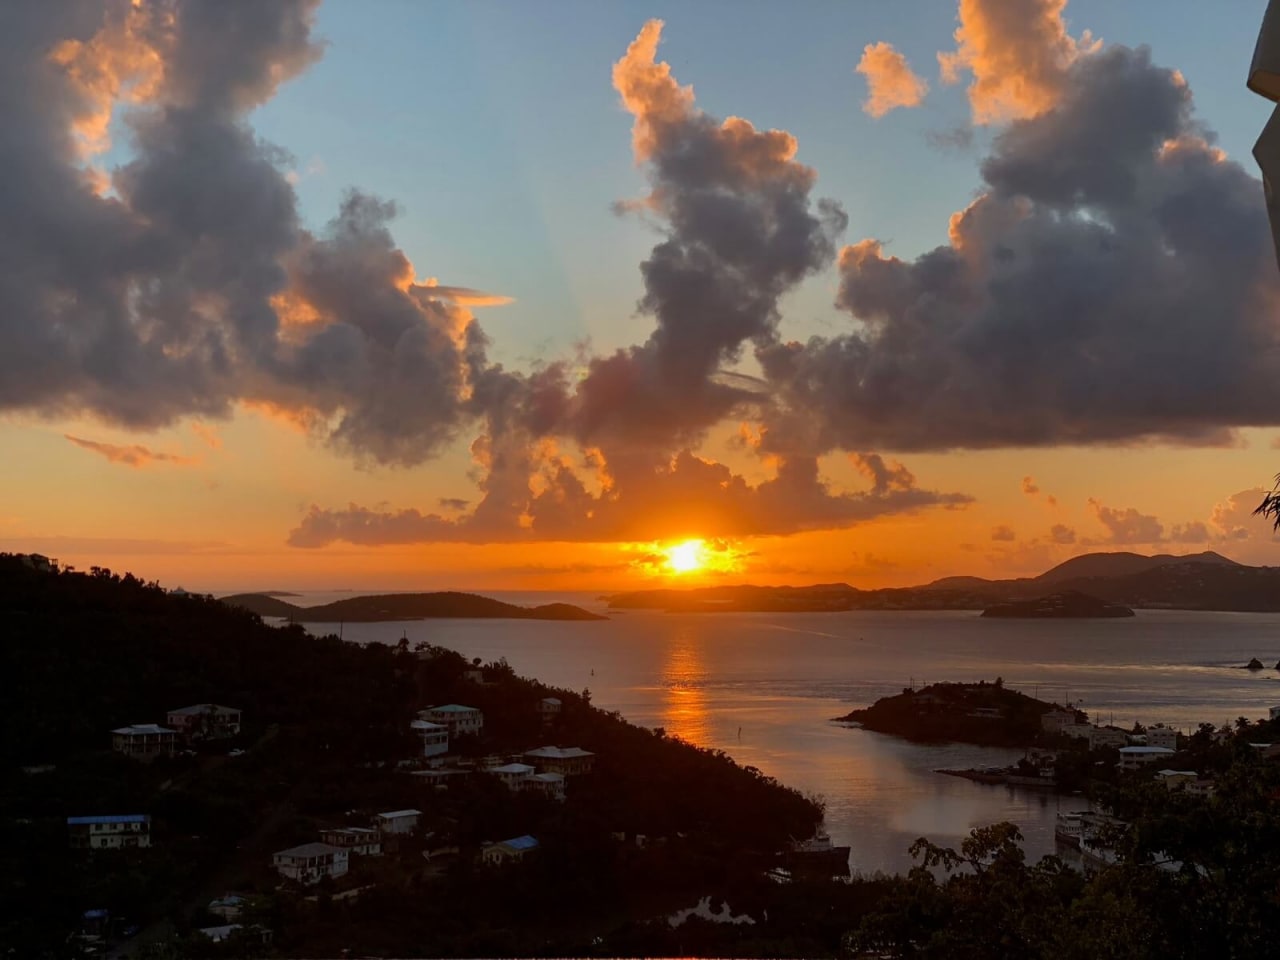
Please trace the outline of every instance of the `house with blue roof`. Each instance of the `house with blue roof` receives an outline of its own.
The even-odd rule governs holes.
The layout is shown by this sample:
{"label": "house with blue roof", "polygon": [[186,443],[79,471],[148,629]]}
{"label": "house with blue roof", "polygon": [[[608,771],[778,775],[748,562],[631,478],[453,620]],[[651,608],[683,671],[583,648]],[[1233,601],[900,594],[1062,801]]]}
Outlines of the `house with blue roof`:
{"label": "house with blue roof", "polygon": [[145,848],[151,846],[151,817],[144,814],[69,816],[67,822],[70,846],[74,849],[110,849]]}
{"label": "house with blue roof", "polygon": [[448,727],[448,734],[451,740],[463,734],[480,735],[483,730],[483,712],[477,708],[458,704],[445,704],[427,708],[418,712],[418,719]]}
{"label": "house with blue roof", "polygon": [[530,835],[523,835],[497,843],[491,843],[482,847],[481,854],[481,859],[484,864],[497,866],[512,862],[518,862],[538,849],[540,844],[537,839]]}

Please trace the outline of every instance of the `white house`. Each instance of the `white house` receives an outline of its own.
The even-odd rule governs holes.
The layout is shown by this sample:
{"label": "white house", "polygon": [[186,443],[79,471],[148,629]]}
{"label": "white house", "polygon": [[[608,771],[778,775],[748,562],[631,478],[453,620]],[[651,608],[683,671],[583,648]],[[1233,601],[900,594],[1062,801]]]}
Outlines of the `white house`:
{"label": "white house", "polygon": [[1164,747],[1144,746],[1126,746],[1119,749],[1120,758],[1119,768],[1124,771],[1130,771],[1138,769],[1142,766],[1173,756],[1175,751]]}
{"label": "white house", "polygon": [[350,827],[348,828],[328,828],[321,831],[321,841],[331,846],[347,849],[351,854],[365,856],[380,856],[382,852],[381,836],[378,830],[372,828]]}
{"label": "white house", "polygon": [[535,774],[535,767],[529,764],[517,763],[510,763],[486,768],[486,772],[498,778],[504,785],[513,790],[519,790],[523,782]]}
{"label": "white house", "polygon": [[375,825],[381,834],[411,834],[417,829],[422,811],[414,809],[400,810],[376,814],[373,819]]}
{"label": "white house", "polygon": [[540,793],[555,801],[563,801],[566,795],[565,786],[565,778],[562,774],[548,772],[535,774],[524,780],[521,784],[521,789],[530,792]]}
{"label": "white house", "polygon": [[479,668],[473,668],[464,670],[463,677],[466,681],[477,684],[485,684],[485,679],[483,670]]}
{"label": "white house", "polygon": [[149,761],[158,756],[170,756],[174,754],[177,736],[176,731],[153,723],[132,725],[112,730],[112,749],[134,759]]}
{"label": "white house", "polygon": [[1146,745],[1156,747],[1162,747],[1177,751],[1178,730],[1160,725],[1156,725],[1147,729],[1146,736]]}
{"label": "white house", "polygon": [[151,817],[144,814],[125,815],[77,816],[67,817],[67,822],[70,846],[75,849],[106,849],[145,848],[150,846]]}
{"label": "white house", "polygon": [[237,708],[209,703],[202,703],[168,711],[166,724],[187,739],[222,739],[238,736],[241,730],[241,711]]}
{"label": "white house", "polygon": [[1042,729],[1048,733],[1062,733],[1064,728],[1076,725],[1076,715],[1074,711],[1054,708],[1041,715]]}
{"label": "white house", "polygon": [[1089,743],[1090,749],[1096,749],[1100,747],[1115,747],[1122,748],[1126,746],[1128,742],[1127,734],[1122,730],[1112,727],[1100,727],[1095,725],[1090,728],[1089,737]]}
{"label": "white house", "polygon": [[484,863],[490,865],[499,865],[509,862],[519,861],[538,848],[538,841],[530,835],[524,835],[498,843],[489,844],[483,847],[481,853],[481,858]]}
{"label": "white house", "polygon": [[349,850],[323,843],[314,842],[276,852],[273,856],[273,863],[278,873],[284,878],[306,885],[317,883],[325,877],[337,878],[346,874],[349,869]]}
{"label": "white house", "polygon": [[538,711],[544,722],[550,722],[559,716],[562,710],[562,702],[559,698],[551,697],[547,697],[541,699],[538,705]]}
{"label": "white house", "polygon": [[456,704],[445,704],[424,709],[418,712],[419,719],[447,726],[451,739],[463,734],[480,734],[483,730],[483,712],[477,708]]}
{"label": "white house", "polygon": [[423,757],[431,757],[446,754],[449,748],[449,727],[444,724],[419,719],[411,722],[410,726],[414,733],[421,739],[423,746]]}
{"label": "white house", "polygon": [[589,772],[593,765],[595,755],[591,752],[575,747],[545,746],[524,752],[524,757],[536,766],[539,773],[558,773],[566,777]]}

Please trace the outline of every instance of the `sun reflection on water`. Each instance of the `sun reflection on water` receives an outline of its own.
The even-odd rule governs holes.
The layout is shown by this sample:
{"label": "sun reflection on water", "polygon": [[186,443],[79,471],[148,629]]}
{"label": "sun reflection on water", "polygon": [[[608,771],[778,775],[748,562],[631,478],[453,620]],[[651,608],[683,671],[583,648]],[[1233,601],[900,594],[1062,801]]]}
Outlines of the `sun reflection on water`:
{"label": "sun reflection on water", "polygon": [[667,733],[696,744],[705,745],[710,741],[710,717],[705,687],[707,676],[703,655],[695,630],[688,626],[682,626],[670,634],[663,662],[663,691],[662,720]]}

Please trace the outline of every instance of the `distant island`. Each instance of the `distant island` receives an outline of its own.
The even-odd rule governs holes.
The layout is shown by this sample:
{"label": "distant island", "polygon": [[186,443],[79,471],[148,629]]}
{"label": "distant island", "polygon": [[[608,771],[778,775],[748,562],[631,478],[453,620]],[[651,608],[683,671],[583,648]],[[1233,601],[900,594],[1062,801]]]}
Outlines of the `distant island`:
{"label": "distant island", "polygon": [[310,607],[296,605],[267,594],[237,594],[221,598],[223,603],[246,609],[261,616],[284,618],[300,623],[375,622],[439,618],[560,620],[565,621],[595,621],[609,618],[573,605],[561,603],[524,607],[473,594],[457,592],[436,592],[359,596]]}
{"label": "distant island", "polygon": [[1104,604],[1136,609],[1179,609],[1217,611],[1280,612],[1280,568],[1245,566],[1211,551],[1196,554],[1147,556],[1126,552],[1084,554],[1066,561],[1036,577],[998,580],[967,576],[948,577],[918,586],[863,590],[842,582],[800,586],[728,585],[702,588],[640,590],[605,596],[611,609],[657,610],[672,612],[835,612],[857,610],[966,610],[983,611],[997,604],[1037,600],[1047,595],[1079,592]]}
{"label": "distant island", "polygon": [[1111,618],[1135,617],[1134,609],[1120,604],[1109,603],[1073,590],[1033,599],[1008,601],[995,604],[983,610],[981,616],[988,618],[1046,619]]}

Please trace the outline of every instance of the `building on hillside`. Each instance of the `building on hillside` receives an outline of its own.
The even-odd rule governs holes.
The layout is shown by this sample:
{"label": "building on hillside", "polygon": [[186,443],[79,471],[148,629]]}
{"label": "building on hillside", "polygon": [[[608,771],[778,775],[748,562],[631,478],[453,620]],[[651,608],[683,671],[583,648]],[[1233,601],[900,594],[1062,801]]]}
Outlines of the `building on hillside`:
{"label": "building on hillside", "polygon": [[1170,790],[1179,789],[1197,781],[1199,777],[1195,771],[1179,770],[1165,768],[1156,772],[1156,780]]}
{"label": "building on hillside", "polygon": [[1178,743],[1178,730],[1161,725],[1157,725],[1146,729],[1146,746],[1161,747],[1177,751]]}
{"label": "building on hillside", "polygon": [[175,751],[177,736],[176,731],[153,723],[126,726],[112,730],[112,749],[128,757],[144,761],[150,761],[159,756],[172,757]]}
{"label": "building on hillside", "polygon": [[378,830],[365,827],[347,827],[345,828],[327,828],[321,831],[321,842],[336,847],[348,850],[351,854],[363,856],[380,856],[382,852],[381,836]]}
{"label": "building on hillside", "polygon": [[1089,740],[1093,727],[1089,724],[1078,723],[1070,725],[1065,725],[1059,731],[1062,735],[1077,739]]}
{"label": "building on hillside", "polygon": [[1076,712],[1055,707],[1041,715],[1042,730],[1051,734],[1062,733],[1064,728],[1076,726],[1077,721]]}
{"label": "building on hillside", "polygon": [[345,875],[349,869],[349,851],[326,843],[313,842],[276,852],[273,856],[273,865],[281,877],[306,885],[314,884],[326,877],[335,878]]}
{"label": "building on hillside", "polygon": [[74,849],[111,849],[146,848],[151,846],[151,817],[144,814],[124,815],[74,816],[66,818],[70,846]]}
{"label": "building on hillside", "polygon": [[1199,797],[1209,797],[1213,795],[1215,787],[1213,781],[1209,779],[1198,779],[1186,784],[1184,788],[1188,795]]}
{"label": "building on hillside", "polygon": [[1269,719],[1274,720],[1280,718],[1280,706],[1274,706],[1269,709]]}
{"label": "building on hillside", "polygon": [[167,724],[187,740],[210,740],[231,738],[239,735],[241,731],[241,711],[237,708],[209,703],[205,703],[184,707],[169,711],[167,715]]}
{"label": "building on hillside", "polygon": [[464,671],[463,675],[463,679],[469,682],[481,685],[485,684],[485,678],[483,670],[479,668],[471,668]]}
{"label": "building on hillside", "polygon": [[481,861],[488,865],[500,865],[510,862],[518,862],[537,849],[540,843],[534,838],[528,834],[497,843],[491,843],[484,846],[481,851]]}
{"label": "building on hillside", "polygon": [[207,912],[224,920],[231,921],[239,918],[247,904],[246,898],[238,894],[229,893],[220,898],[210,901],[207,907]]}
{"label": "building on hillside", "polygon": [[56,563],[46,556],[34,553],[19,555],[22,563],[26,566],[37,571],[47,573],[55,572],[56,567]]}
{"label": "building on hillside", "polygon": [[562,774],[546,772],[534,774],[530,776],[521,783],[521,789],[528,792],[541,794],[555,801],[564,801],[566,797],[565,778]]}
{"label": "building on hillside", "polygon": [[558,718],[562,710],[562,701],[558,698],[550,697],[540,699],[537,709],[544,723],[549,723]]}
{"label": "building on hillside", "polygon": [[535,774],[535,767],[531,765],[522,763],[510,763],[502,765],[489,767],[484,771],[498,778],[504,785],[513,790],[521,790],[522,783]]}
{"label": "building on hillside", "polygon": [[1119,749],[1120,758],[1118,766],[1123,771],[1131,771],[1136,770],[1145,765],[1172,757],[1175,751],[1163,747],[1145,746],[1126,746]]}
{"label": "building on hillside", "polygon": [[594,764],[595,754],[577,747],[545,746],[524,752],[525,759],[534,764],[540,773],[558,773],[565,776],[571,776],[589,772]]}
{"label": "building on hillside", "polygon": [[374,825],[383,835],[400,834],[410,834],[417,830],[422,811],[415,809],[405,809],[376,814],[373,819]]}
{"label": "building on hillside", "polygon": [[447,726],[450,738],[465,734],[479,735],[483,730],[483,712],[477,708],[456,704],[445,704],[427,708],[418,712],[419,719]]}
{"label": "building on hillside", "polygon": [[423,744],[423,757],[432,757],[447,754],[449,747],[449,727],[444,724],[418,719],[411,721],[410,728],[418,736]]}
{"label": "building on hillside", "polygon": [[1003,715],[1002,709],[998,707],[976,707],[968,711],[967,716],[970,718],[993,720],[999,720]]}
{"label": "building on hillside", "polygon": [[1128,744],[1128,736],[1124,731],[1114,727],[1103,727],[1095,725],[1090,728],[1089,735],[1089,749],[1097,749],[1101,747],[1113,747],[1122,748]]}

